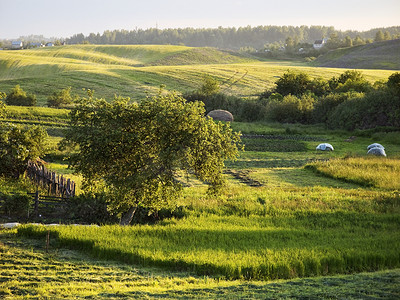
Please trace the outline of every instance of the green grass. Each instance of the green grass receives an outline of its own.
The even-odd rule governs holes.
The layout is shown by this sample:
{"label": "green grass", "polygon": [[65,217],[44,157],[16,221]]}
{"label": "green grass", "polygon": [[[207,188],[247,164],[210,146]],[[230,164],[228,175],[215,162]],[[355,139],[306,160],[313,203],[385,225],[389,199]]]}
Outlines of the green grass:
{"label": "green grass", "polygon": [[256,279],[260,280],[282,279],[379,270],[400,267],[399,249],[400,245],[400,219],[398,215],[399,201],[393,197],[386,199],[385,203],[371,204],[389,212],[385,214],[333,210],[326,212],[321,212],[296,206],[294,210],[290,207],[280,209],[268,204],[263,207],[265,216],[237,216],[242,214],[247,201],[241,204],[242,211],[235,211],[236,216],[216,216],[191,217],[178,221],[168,221],[155,226],[137,226],[127,227],[113,226],[91,227],[61,226],[54,228],[25,226],[18,229],[19,233],[26,236],[43,237],[47,230],[57,235],[60,245],[83,250],[99,258],[108,259],[118,259],[126,263],[160,267],[165,269],[190,271],[200,276],[204,275],[221,276],[227,279]]}
{"label": "green grass", "polygon": [[382,157],[352,157],[348,158],[331,160],[322,162],[316,162],[307,166],[326,176],[360,184],[362,185],[388,189],[400,189],[400,160],[396,159],[389,159]]}
{"label": "green grass", "polygon": [[319,57],[312,63],[314,66],[331,67],[339,67],[357,69],[377,69],[400,70],[400,57],[399,53],[400,45],[400,39],[387,41],[379,42],[347,48],[333,50]]}
{"label": "green grass", "polygon": [[[180,46],[110,46],[75,45],[69,46],[16,51],[0,51],[0,79],[1,91],[8,93],[15,85],[20,84],[24,90],[37,95],[39,105],[46,105],[47,97],[55,91],[71,86],[73,93],[84,96],[83,88],[94,89],[99,97],[105,97],[111,100],[115,94],[136,99],[141,99],[149,93],[155,93],[163,83],[168,90],[176,90],[182,92],[193,90],[200,86],[205,74],[213,76],[222,83],[222,91],[229,94],[247,97],[256,96],[267,88],[272,87],[277,78],[289,68],[306,72],[312,77],[322,77],[326,79],[339,74],[343,73],[343,69],[332,69],[308,67],[304,64],[295,63],[291,64],[267,61],[259,61],[232,53],[220,51],[210,48],[192,48]],[[364,74],[367,79],[373,82],[388,78],[392,72],[380,70],[364,70]]]}
{"label": "green grass", "polygon": [[50,240],[49,254],[45,252],[45,240],[20,239],[15,236],[15,231],[0,231],[0,264],[2,268],[0,274],[0,298],[5,299],[117,299],[123,298],[180,299],[247,299],[328,298],[384,298],[391,299],[398,298],[400,293],[399,285],[400,273],[399,269],[388,271],[356,274],[352,275],[328,276],[285,281],[281,280],[265,282],[255,281],[227,281],[205,277],[199,277],[189,273],[179,272],[171,272],[165,273],[157,269],[132,266],[115,262],[95,259],[80,252],[62,248],[55,248],[54,239]]}
{"label": "green grass", "polygon": [[[333,277],[329,275],[388,269],[399,267],[400,204],[397,185],[381,185],[386,179],[398,178],[398,170],[378,164],[353,164],[342,157],[366,157],[366,146],[374,142],[383,142],[390,161],[397,166],[400,156],[400,145],[396,133],[329,131],[320,126],[262,123],[234,123],[233,128],[245,134],[258,134],[266,137],[244,138],[247,149],[236,162],[228,162],[226,167],[233,171],[224,175],[228,183],[221,197],[207,197],[205,184],[190,177],[179,204],[186,218],[166,220],[154,226],[139,225],[126,228],[115,226],[89,227],[64,226],[52,228],[52,252],[48,255],[43,253],[45,227],[21,227],[19,239],[12,234],[1,240],[14,239],[25,246],[3,246],[1,258],[7,268],[1,275],[0,291],[9,298],[59,297],[76,298],[158,297],[173,298],[234,298],[337,297],[398,296],[398,270],[381,273]],[[250,61],[246,58],[230,58],[216,50],[169,46],[94,46],[90,45],[27,51],[0,52],[0,89],[11,88],[16,84],[29,91],[37,93],[42,106],[54,89],[73,86],[74,92],[85,95],[81,88],[94,88],[97,95],[111,99],[116,92],[124,96],[141,97],[158,89],[159,83],[180,91],[198,88],[205,73],[219,78],[224,92],[248,97],[271,86],[278,76],[291,67],[308,72],[311,76],[328,78],[342,73],[343,69],[310,68],[304,65],[280,65],[274,62]],[[57,143],[61,140],[69,111],[41,107],[35,108],[10,107],[6,122],[44,125],[49,133],[49,169],[74,177],[62,159],[67,153],[57,150]],[[344,166],[358,172],[356,180],[344,167],[337,175],[318,173],[304,166],[313,161],[319,166],[330,163]],[[1,179],[0,191],[27,191],[33,188],[26,183]],[[370,81],[387,78],[391,71],[367,70],[363,72]],[[319,152],[314,149],[320,142],[330,142],[336,149],[332,152]],[[381,167],[376,182],[371,183],[364,174]],[[321,275],[325,277],[270,282],[271,279],[302,277]],[[21,235],[36,236],[36,241],[21,239]],[[260,187],[248,186],[251,181],[260,182]],[[19,261],[20,257],[26,257],[35,267],[25,261]],[[356,139],[348,143],[347,138],[355,135]],[[78,262],[70,253],[80,257]],[[75,252],[64,248],[82,250]]]}

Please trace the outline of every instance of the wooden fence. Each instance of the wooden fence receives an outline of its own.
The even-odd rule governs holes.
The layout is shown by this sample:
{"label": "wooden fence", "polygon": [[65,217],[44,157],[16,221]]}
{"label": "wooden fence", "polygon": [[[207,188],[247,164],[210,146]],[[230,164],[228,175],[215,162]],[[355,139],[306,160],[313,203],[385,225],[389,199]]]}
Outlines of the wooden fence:
{"label": "wooden fence", "polygon": [[39,186],[41,186],[46,189],[49,195],[53,195],[58,196],[64,198],[75,197],[76,185],[72,180],[63,176],[58,175],[54,172],[47,170],[44,165],[29,160],[27,170],[27,176]]}
{"label": "wooden fence", "polygon": [[[57,196],[40,195],[38,191],[34,193],[27,193],[28,197],[29,195],[33,201],[30,202],[29,208],[23,213],[19,212],[20,217],[27,217],[27,219],[35,218],[35,219],[43,217],[59,217],[64,215],[66,211],[68,203],[68,198],[65,198]],[[4,204],[6,195],[0,192],[0,215],[4,214],[10,216],[14,215],[15,212],[8,212],[2,207]],[[9,196],[13,196],[16,193],[10,193]]]}
{"label": "wooden fence", "polygon": [[40,217],[41,215],[45,216],[44,215],[48,216],[54,214],[59,215],[57,214],[62,214],[65,208],[67,203],[67,199],[62,197],[41,195],[38,191],[34,193],[28,193],[29,196],[30,194],[33,198],[33,202],[32,209],[35,217]]}

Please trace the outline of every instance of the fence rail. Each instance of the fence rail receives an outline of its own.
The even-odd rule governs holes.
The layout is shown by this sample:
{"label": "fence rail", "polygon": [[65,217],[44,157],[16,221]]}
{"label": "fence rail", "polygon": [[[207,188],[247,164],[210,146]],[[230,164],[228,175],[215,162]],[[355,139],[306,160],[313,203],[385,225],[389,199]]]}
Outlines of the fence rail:
{"label": "fence rail", "polygon": [[[59,216],[64,215],[68,204],[68,198],[57,196],[40,195],[39,191],[38,191],[34,193],[26,193],[32,200],[24,213],[22,213],[22,217],[24,214],[28,219],[31,217],[37,218],[38,217],[44,217]],[[14,193],[6,194],[0,193],[0,216],[3,212],[7,215],[13,215],[13,212],[8,211],[2,207],[5,203],[6,198],[8,194],[8,196],[19,195],[18,193]],[[21,216],[21,211],[19,213]]]}
{"label": "fence rail", "polygon": [[38,191],[34,193],[28,193],[29,196],[30,194],[33,198],[33,204],[32,206],[34,215],[37,217],[41,214],[45,213],[49,213],[50,211],[54,213],[60,213],[60,210],[63,210],[67,203],[67,198],[60,197],[56,196],[49,196],[41,195]]}
{"label": "fence rail", "polygon": [[54,172],[49,171],[44,165],[33,161],[29,161],[27,169],[27,176],[39,186],[41,186],[47,189],[49,195],[53,195],[60,196],[63,198],[75,197],[76,187],[75,182],[61,175],[58,175]]}

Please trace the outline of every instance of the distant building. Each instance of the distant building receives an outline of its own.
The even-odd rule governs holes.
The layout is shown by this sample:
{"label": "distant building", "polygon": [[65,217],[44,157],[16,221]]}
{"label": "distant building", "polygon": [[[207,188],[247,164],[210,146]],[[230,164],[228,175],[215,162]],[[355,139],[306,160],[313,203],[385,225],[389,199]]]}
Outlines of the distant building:
{"label": "distant building", "polygon": [[11,45],[11,49],[21,49],[23,48],[23,44],[22,41],[12,41]]}
{"label": "distant building", "polygon": [[47,42],[45,46],[48,47],[52,47],[55,45],[51,42],[48,42],[48,44]]}
{"label": "distant building", "polygon": [[31,42],[30,47],[35,48],[43,47],[45,46],[41,43],[32,43]]}
{"label": "distant building", "polygon": [[317,40],[315,41],[313,45],[313,48],[317,50],[321,49],[326,43],[328,39],[324,38],[325,39]]}

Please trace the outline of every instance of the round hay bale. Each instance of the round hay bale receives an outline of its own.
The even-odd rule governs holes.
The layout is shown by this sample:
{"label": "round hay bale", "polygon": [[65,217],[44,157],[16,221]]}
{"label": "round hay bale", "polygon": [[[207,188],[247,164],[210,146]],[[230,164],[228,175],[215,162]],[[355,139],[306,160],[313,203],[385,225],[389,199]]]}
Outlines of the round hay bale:
{"label": "round hay bale", "polygon": [[386,157],[386,154],[384,149],[379,147],[372,147],[374,148],[370,148],[367,153],[369,155],[382,156]]}
{"label": "round hay bale", "polygon": [[319,144],[316,148],[316,150],[327,151],[333,151],[334,149],[332,145],[328,143],[321,143],[323,144]]}
{"label": "round hay bale", "polygon": [[374,143],[370,145],[367,147],[367,150],[369,150],[373,148],[379,148],[386,149],[380,144],[378,143]]}
{"label": "round hay bale", "polygon": [[234,119],[232,114],[228,111],[224,110],[213,110],[208,113],[207,116],[210,117],[216,121],[222,121],[233,122]]}

